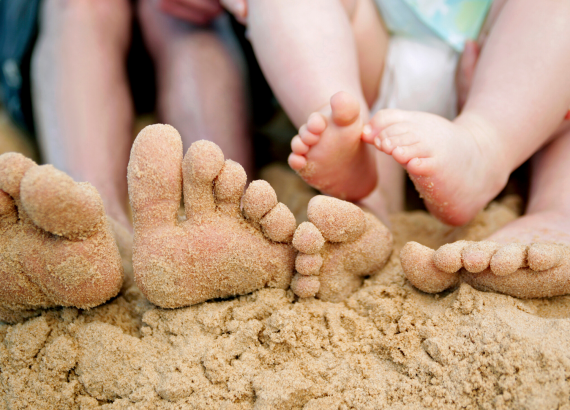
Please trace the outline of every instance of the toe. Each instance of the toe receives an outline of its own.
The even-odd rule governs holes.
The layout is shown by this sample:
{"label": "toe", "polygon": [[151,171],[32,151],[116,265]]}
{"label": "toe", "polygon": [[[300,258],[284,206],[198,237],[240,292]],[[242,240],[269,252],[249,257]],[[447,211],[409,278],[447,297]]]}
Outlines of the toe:
{"label": "toe", "polygon": [[364,212],[357,206],[349,202],[330,197],[320,195],[312,198],[309,203],[307,213],[309,221],[314,224],[321,233],[325,239],[331,242],[352,242],[362,235],[366,227],[366,220]]}
{"label": "toe", "polygon": [[324,237],[315,225],[310,222],[302,222],[297,228],[294,234],[292,242],[294,248],[303,253],[308,254],[315,254],[319,253],[324,245],[325,241]]}
{"label": "toe", "polygon": [[292,139],[291,144],[291,148],[294,154],[300,155],[304,155],[308,153],[309,149],[309,146],[304,143],[301,139],[299,135],[297,135]]}
{"label": "toe", "polygon": [[260,219],[260,223],[263,233],[270,239],[275,242],[290,243],[296,228],[296,218],[286,205],[279,203]]}
{"label": "toe", "polygon": [[307,127],[303,126],[299,131],[299,136],[304,144],[310,147],[316,144],[317,144],[320,139],[320,135],[319,134],[315,134],[309,131],[308,131]]}
{"label": "toe", "polygon": [[434,158],[420,158],[416,157],[411,159],[405,166],[407,172],[413,176],[422,177],[428,177],[433,175],[435,171],[436,167],[436,163]]}
{"label": "toe", "polygon": [[515,243],[511,243],[500,248],[496,252],[492,257],[490,264],[491,271],[498,276],[503,276],[510,275],[516,272],[519,268],[526,267],[527,253],[527,246],[525,245]]}
{"label": "toe", "polygon": [[293,278],[291,282],[290,286],[293,292],[298,296],[303,298],[314,297],[318,292],[320,287],[320,283],[318,277],[314,276],[307,276],[296,274]]}
{"label": "toe", "polygon": [[385,109],[377,112],[372,118],[369,123],[371,130],[369,136],[373,138],[381,133],[385,129],[390,126],[399,123],[404,122],[408,120],[410,116],[408,111],[401,110],[395,109]]}
{"label": "toe", "polygon": [[300,171],[302,169],[307,165],[307,161],[305,157],[297,154],[291,153],[288,158],[288,163],[291,168],[296,171]]}
{"label": "toe", "polygon": [[200,140],[192,144],[184,158],[183,163],[183,183],[184,201],[187,219],[200,223],[209,219],[214,215],[215,207],[215,203],[212,188],[213,182],[221,171],[225,163],[223,154],[221,150],[217,145],[210,141]]}
{"label": "toe", "polygon": [[21,199],[23,208],[37,226],[51,233],[69,238],[85,238],[91,236],[97,227],[106,221],[102,199],[95,188],[88,183],[75,183],[71,177],[49,165],[43,165],[29,169],[21,180],[20,189]]}
{"label": "toe", "polygon": [[559,265],[565,252],[568,252],[567,248],[557,244],[543,243],[533,243],[528,250],[528,264],[529,268],[535,271],[544,271],[555,267]]}
{"label": "toe", "polygon": [[32,167],[37,166],[34,161],[18,153],[11,152],[0,155],[0,190],[2,190],[8,194],[17,201],[20,199],[20,182],[26,172]]}
{"label": "toe", "polygon": [[320,113],[315,112],[311,114],[308,119],[306,126],[307,131],[313,134],[317,135],[322,133],[326,129],[327,123],[325,117]]}
{"label": "toe", "polygon": [[419,158],[421,159],[425,153],[422,148],[421,144],[412,144],[414,145],[402,146],[398,146],[393,150],[391,154],[394,159],[399,163],[403,165],[407,165],[412,159]]}
{"label": "toe", "polygon": [[436,293],[457,285],[459,281],[459,275],[456,273],[449,273],[439,270],[434,263],[433,259],[434,251],[416,242],[408,242],[400,252],[400,256],[402,268],[407,279],[417,288],[425,292],[432,293]]}
{"label": "toe", "polygon": [[333,120],[337,125],[344,126],[351,124],[357,119],[360,113],[360,109],[358,101],[353,96],[348,93],[341,91],[332,96],[330,101],[332,113],[331,115]]}
{"label": "toe", "polygon": [[231,160],[226,160],[224,165],[215,182],[214,190],[215,198],[218,208],[222,212],[227,215],[239,218],[241,216],[240,203],[244,190],[247,179],[246,173],[241,165]]}
{"label": "toe", "polygon": [[450,273],[458,272],[463,266],[462,257],[462,252],[464,248],[468,246],[470,242],[462,240],[452,243],[443,245],[434,253],[433,260],[436,267],[443,272]]}
{"label": "toe", "polygon": [[296,271],[302,275],[309,276],[313,275],[318,275],[321,268],[323,264],[323,257],[319,254],[309,254],[299,253],[296,258],[295,263],[295,267]]}
{"label": "toe", "polygon": [[465,248],[462,253],[463,265],[466,270],[471,273],[477,273],[481,272],[489,267],[492,258],[495,253],[500,247],[498,243],[491,241],[481,241],[479,242],[474,242]]}
{"label": "toe", "polygon": [[278,204],[276,193],[269,183],[263,180],[257,180],[250,183],[243,197],[243,211],[246,218],[255,223],[259,223],[262,218]]}
{"label": "toe", "polygon": [[181,164],[182,160],[182,142],[179,134],[172,126],[157,124],[144,128],[137,137],[133,145],[128,166],[128,178],[129,196],[135,224],[135,228],[145,226],[154,227],[162,225],[175,225],[177,218],[177,212],[180,205],[182,182]]}

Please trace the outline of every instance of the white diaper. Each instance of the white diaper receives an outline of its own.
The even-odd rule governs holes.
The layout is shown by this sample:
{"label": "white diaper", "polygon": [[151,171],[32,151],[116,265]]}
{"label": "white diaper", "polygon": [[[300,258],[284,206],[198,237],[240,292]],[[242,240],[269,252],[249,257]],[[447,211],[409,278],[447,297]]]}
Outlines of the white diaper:
{"label": "white diaper", "polygon": [[393,35],[390,40],[381,83],[379,97],[372,107],[372,115],[380,109],[391,108],[427,112],[439,115],[452,120],[457,115],[457,100],[455,82],[455,75],[459,54],[441,40],[432,38],[420,39]]}

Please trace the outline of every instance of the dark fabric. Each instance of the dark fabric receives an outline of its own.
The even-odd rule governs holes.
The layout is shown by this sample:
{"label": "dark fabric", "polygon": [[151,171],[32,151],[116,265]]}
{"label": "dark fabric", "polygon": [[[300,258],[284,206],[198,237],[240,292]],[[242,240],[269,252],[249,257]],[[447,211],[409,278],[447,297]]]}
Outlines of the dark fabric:
{"label": "dark fabric", "polygon": [[40,0],[0,0],[0,101],[14,122],[29,132],[33,132],[33,125],[30,92],[29,68],[32,48],[37,36],[37,25]]}

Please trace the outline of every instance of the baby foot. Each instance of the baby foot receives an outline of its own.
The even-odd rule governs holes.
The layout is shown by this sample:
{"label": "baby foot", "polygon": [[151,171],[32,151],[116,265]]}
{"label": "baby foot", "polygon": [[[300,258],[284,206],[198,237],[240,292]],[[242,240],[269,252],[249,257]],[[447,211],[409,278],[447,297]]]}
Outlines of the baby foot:
{"label": "baby foot", "polygon": [[468,222],[496,196],[506,184],[511,170],[505,159],[499,159],[497,142],[493,143],[493,133],[487,130],[479,120],[459,118],[453,122],[432,114],[397,110],[381,110],[373,118],[368,126],[364,128],[363,140],[374,144],[378,149],[390,155],[406,169],[430,212],[443,222],[453,225],[462,225]]}
{"label": "baby foot", "polygon": [[[295,252],[290,244],[296,225],[295,218],[286,206],[277,202],[275,191],[264,181],[252,181],[244,196],[243,191],[246,181],[246,173],[240,165],[230,160],[225,160],[220,148],[212,142],[200,141],[193,143],[183,160],[182,143],[178,132],[169,125],[153,125],[142,129],[134,143],[128,168],[129,195],[134,216],[133,268],[136,282],[147,298],[158,306],[172,308],[193,305],[210,299],[245,294],[266,286],[286,289],[289,285],[293,271]],[[186,220],[179,223],[177,216],[183,190]],[[243,196],[243,213],[239,208]]]}
{"label": "baby foot", "polygon": [[377,177],[373,154],[367,145],[362,143],[361,137],[363,122],[358,101],[348,93],[340,92],[332,96],[329,106],[319,112],[311,114],[306,124],[301,127],[298,135],[294,137],[291,143],[292,153],[289,157],[289,164],[293,170],[297,171],[306,182],[322,192],[335,197],[352,201],[360,200],[371,192],[375,188]]}
{"label": "baby foot", "polygon": [[38,166],[31,160],[19,154],[9,153],[0,156],[0,321],[14,322],[33,315],[37,309],[59,306],[74,306],[85,310],[103,303],[119,292],[123,279],[122,261],[105,214],[102,201],[94,187],[87,183],[76,183],[68,176],[49,165]]}
{"label": "baby foot", "polygon": [[364,212],[354,204],[325,196],[317,196],[311,199],[308,209],[308,222],[301,223],[294,234],[293,245],[299,252],[295,260],[296,273],[291,282],[291,290],[300,297],[317,297],[325,301],[338,302],[346,298],[360,287],[364,277],[375,273],[385,265],[392,251],[393,243],[391,233],[380,221],[370,214]]}
{"label": "baby foot", "polygon": [[551,297],[570,293],[570,236],[564,232],[570,232],[570,221],[552,213],[540,213],[521,217],[509,224],[491,236],[489,241],[474,242],[468,241],[460,241],[442,246],[436,251],[414,242],[408,242],[401,251],[400,256],[403,270],[409,281],[419,289],[429,293],[436,293],[455,286],[461,281],[465,281],[477,289],[494,291],[522,298]]}

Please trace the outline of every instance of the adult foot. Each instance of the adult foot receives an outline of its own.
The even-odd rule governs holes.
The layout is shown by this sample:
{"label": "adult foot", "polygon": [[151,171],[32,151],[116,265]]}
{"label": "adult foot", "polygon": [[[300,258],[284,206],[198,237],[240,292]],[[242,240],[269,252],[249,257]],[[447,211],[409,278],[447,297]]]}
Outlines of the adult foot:
{"label": "adult foot", "polygon": [[374,156],[367,145],[362,143],[361,138],[363,123],[359,102],[347,92],[340,92],[332,96],[329,106],[320,111],[310,115],[306,124],[299,129],[299,134],[292,139],[291,146],[293,151],[288,160],[290,167],[298,172],[308,184],[324,193],[335,197],[352,201],[360,200],[366,196],[375,188],[377,179]]}
{"label": "adult foot", "polygon": [[49,165],[38,166],[31,160],[19,154],[9,153],[0,156],[0,321],[14,322],[35,314],[37,309],[59,306],[73,306],[84,309],[93,307],[103,303],[118,293],[123,281],[123,272],[120,255],[104,211],[102,200],[94,187],[87,183],[76,183],[68,176]]}
{"label": "adult foot", "polygon": [[[240,165],[230,160],[225,161],[219,146],[206,140],[193,143],[183,160],[182,144],[179,134],[173,127],[166,125],[152,125],[142,130],[133,144],[128,170],[129,194],[134,217],[133,267],[136,282],[147,298],[158,306],[172,308],[192,305],[210,299],[245,294],[264,287],[288,288],[294,267],[295,250],[289,245],[296,227],[295,218],[286,206],[277,202],[276,194],[266,181],[252,181],[243,197],[243,214],[239,207],[246,181],[246,173]],[[183,190],[186,220],[178,221],[177,216]]]}
{"label": "adult foot", "polygon": [[406,276],[413,285],[426,292],[435,293],[457,285],[461,280],[478,289],[495,291],[523,298],[551,297],[570,293],[570,217],[554,212],[542,212],[524,216],[510,223],[489,237],[488,241],[475,242],[460,241],[442,246],[436,251],[414,242],[408,242],[401,251],[400,256],[403,269]]}
{"label": "adult foot", "polygon": [[363,140],[373,144],[380,150],[390,155],[406,169],[430,212],[443,222],[453,225],[462,225],[468,222],[496,196],[506,184],[509,175],[512,170],[505,160],[500,158],[501,147],[499,138],[478,118],[459,117],[452,122],[433,114],[398,110],[380,110],[372,119],[369,125],[364,129]]}
{"label": "adult foot", "polygon": [[308,208],[308,222],[301,223],[295,232],[292,245],[299,251],[295,261],[296,273],[291,282],[291,289],[300,297],[317,297],[325,301],[338,302],[346,298],[360,287],[364,277],[375,273],[385,265],[392,251],[393,243],[391,233],[380,221],[370,214],[364,212],[354,204],[325,196],[317,196],[310,200]]}

